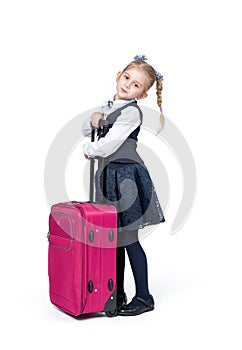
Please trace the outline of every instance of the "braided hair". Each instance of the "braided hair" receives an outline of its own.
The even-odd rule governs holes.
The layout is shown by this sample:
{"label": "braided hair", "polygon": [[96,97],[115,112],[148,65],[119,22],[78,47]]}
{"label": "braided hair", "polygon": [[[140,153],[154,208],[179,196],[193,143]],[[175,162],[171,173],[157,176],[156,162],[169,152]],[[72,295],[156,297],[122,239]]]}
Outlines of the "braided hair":
{"label": "braided hair", "polygon": [[162,80],[163,82],[163,76],[158,72],[149,64],[146,62],[147,58],[143,55],[141,56],[135,56],[133,61],[128,64],[124,69],[122,72],[123,73],[127,70],[133,68],[137,68],[144,71],[147,77],[147,82],[145,88],[145,92],[149,90],[153,85],[156,81],[156,86],[157,104],[160,110],[160,118],[161,130],[164,128],[165,120],[162,107],[162,95],[163,85]]}

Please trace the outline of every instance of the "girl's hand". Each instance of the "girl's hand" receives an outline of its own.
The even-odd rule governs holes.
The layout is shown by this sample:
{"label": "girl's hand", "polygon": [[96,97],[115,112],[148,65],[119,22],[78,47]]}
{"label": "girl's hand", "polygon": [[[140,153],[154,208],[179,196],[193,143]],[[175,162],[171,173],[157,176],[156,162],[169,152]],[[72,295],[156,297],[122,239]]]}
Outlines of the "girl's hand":
{"label": "girl's hand", "polygon": [[87,157],[89,156],[84,153],[84,157],[89,160],[90,160],[90,157]]}
{"label": "girl's hand", "polygon": [[102,119],[103,119],[103,114],[99,112],[96,112],[92,114],[91,119],[91,123],[93,127],[98,128],[99,126],[99,120]]}

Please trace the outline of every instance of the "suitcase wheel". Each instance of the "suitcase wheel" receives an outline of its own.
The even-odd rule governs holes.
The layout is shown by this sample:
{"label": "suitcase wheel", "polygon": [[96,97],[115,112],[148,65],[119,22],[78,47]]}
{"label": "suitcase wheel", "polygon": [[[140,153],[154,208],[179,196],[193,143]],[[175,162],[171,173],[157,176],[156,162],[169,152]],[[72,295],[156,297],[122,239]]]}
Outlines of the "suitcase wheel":
{"label": "suitcase wheel", "polygon": [[118,315],[117,309],[113,310],[105,311],[106,316],[109,317],[114,317]]}

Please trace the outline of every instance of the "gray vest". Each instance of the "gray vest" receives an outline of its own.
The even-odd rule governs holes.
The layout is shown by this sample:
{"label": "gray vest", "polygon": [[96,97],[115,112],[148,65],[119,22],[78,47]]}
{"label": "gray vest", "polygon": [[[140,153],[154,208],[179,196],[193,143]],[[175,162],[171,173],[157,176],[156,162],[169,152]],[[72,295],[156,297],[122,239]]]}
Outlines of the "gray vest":
{"label": "gray vest", "polygon": [[[106,164],[110,162],[127,163],[135,163],[137,162],[143,164],[143,161],[138,154],[136,150],[137,148],[137,137],[139,133],[140,129],[139,125],[128,137],[122,144],[118,149],[117,151],[105,158],[105,162]],[[142,122],[142,116],[143,118],[142,112],[139,107],[138,108],[137,102],[131,102],[120,108],[119,108],[113,112],[108,116],[106,120],[109,123],[106,127],[108,132],[115,122],[120,115],[122,110],[130,106],[134,106],[133,107],[138,109],[139,110],[141,122]]]}

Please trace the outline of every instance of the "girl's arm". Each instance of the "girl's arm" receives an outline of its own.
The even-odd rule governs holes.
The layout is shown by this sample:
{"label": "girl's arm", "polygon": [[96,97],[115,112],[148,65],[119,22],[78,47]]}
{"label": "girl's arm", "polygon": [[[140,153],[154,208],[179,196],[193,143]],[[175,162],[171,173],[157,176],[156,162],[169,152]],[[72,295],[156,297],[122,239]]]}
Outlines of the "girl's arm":
{"label": "girl's arm", "polygon": [[139,110],[135,107],[130,106],[121,111],[121,115],[117,119],[105,137],[91,143],[86,143],[83,147],[84,154],[89,157],[106,157],[110,155],[116,151],[128,137],[141,123],[140,115]]}

